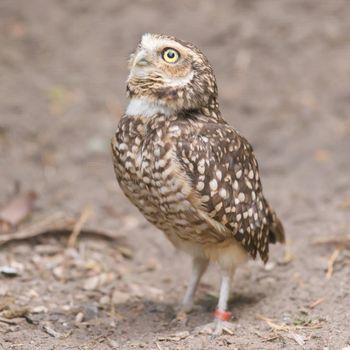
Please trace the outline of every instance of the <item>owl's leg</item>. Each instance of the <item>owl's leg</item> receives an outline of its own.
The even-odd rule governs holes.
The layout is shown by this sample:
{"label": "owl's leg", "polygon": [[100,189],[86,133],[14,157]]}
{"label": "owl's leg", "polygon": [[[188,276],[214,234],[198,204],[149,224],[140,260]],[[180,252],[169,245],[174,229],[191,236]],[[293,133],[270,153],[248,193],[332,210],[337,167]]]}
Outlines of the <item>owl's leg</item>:
{"label": "owl's leg", "polygon": [[221,281],[220,292],[219,296],[218,305],[214,313],[214,321],[206,325],[197,328],[197,332],[201,333],[219,335],[225,331],[229,333],[233,332],[233,324],[229,321],[231,318],[231,312],[227,311],[228,302],[230,294],[232,278],[233,277],[234,269],[221,269]]}
{"label": "owl's leg", "polygon": [[207,268],[209,261],[208,259],[199,257],[195,257],[193,258],[192,267],[192,274],[186,291],[182,302],[182,310],[186,312],[190,312],[192,310],[193,306],[193,301],[195,293],[199,284],[200,280]]}

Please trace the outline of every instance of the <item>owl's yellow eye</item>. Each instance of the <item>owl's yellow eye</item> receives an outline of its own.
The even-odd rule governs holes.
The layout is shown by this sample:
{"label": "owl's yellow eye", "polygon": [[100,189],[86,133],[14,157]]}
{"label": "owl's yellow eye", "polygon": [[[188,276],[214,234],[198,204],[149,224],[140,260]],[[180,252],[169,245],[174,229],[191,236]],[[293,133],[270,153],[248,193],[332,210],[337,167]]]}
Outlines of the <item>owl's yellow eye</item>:
{"label": "owl's yellow eye", "polygon": [[162,55],[163,60],[167,62],[168,63],[175,63],[179,60],[180,56],[179,52],[174,49],[168,48],[167,48],[163,50]]}

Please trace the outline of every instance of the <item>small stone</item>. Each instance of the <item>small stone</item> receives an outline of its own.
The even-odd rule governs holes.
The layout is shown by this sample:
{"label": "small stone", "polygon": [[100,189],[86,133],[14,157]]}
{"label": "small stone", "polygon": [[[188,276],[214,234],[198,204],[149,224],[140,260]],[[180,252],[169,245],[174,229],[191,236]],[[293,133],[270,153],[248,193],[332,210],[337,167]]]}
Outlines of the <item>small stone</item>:
{"label": "small stone", "polygon": [[63,266],[56,266],[56,267],[52,269],[52,273],[56,279],[61,280],[64,276],[64,270]]}
{"label": "small stone", "polygon": [[276,263],[273,262],[269,262],[265,264],[264,268],[266,271],[270,271],[274,269],[276,267]]}
{"label": "small stone", "polygon": [[1,267],[0,268],[0,273],[7,277],[16,277],[18,274],[18,272],[16,268],[11,266],[3,266]]}
{"label": "small stone", "polygon": [[89,291],[97,289],[97,288],[99,285],[100,279],[99,275],[98,275],[91,277],[85,280],[84,284],[83,285],[83,289]]}
{"label": "small stone", "polygon": [[80,306],[81,311],[79,312],[83,313],[84,317],[84,320],[87,321],[97,317],[98,315],[98,308],[96,305],[92,304],[84,304]]}
{"label": "small stone", "polygon": [[48,312],[48,308],[42,305],[41,306],[37,306],[31,309],[31,313],[35,314],[46,313]]}
{"label": "small stone", "polygon": [[128,301],[131,297],[132,296],[128,293],[123,292],[118,290],[116,290],[113,292],[112,299],[112,303],[115,304],[122,304]]}
{"label": "small stone", "polygon": [[99,301],[99,304],[102,305],[108,305],[110,302],[110,297],[106,295],[105,295],[101,297]]}
{"label": "small stone", "polygon": [[84,319],[84,314],[83,312],[79,312],[76,316],[75,318],[75,322],[77,323],[81,323]]}
{"label": "small stone", "polygon": [[119,348],[119,343],[114,340],[110,339],[108,341],[108,345],[114,350],[120,349]]}

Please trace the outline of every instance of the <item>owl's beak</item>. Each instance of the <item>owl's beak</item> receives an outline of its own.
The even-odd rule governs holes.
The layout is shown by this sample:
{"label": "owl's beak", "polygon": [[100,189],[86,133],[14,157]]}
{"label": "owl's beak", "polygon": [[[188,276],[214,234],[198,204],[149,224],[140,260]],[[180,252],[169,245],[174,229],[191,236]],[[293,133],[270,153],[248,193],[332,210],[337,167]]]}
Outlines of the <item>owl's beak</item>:
{"label": "owl's beak", "polygon": [[143,67],[150,64],[150,62],[147,58],[147,53],[143,50],[141,50],[141,51],[137,53],[136,58],[135,56],[133,66]]}

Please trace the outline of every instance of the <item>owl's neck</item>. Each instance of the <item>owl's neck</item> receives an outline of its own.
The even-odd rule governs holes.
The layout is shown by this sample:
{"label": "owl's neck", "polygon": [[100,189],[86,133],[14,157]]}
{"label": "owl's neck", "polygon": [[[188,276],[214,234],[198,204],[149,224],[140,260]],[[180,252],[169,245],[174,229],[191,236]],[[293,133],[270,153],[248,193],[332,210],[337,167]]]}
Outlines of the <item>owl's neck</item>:
{"label": "owl's neck", "polygon": [[181,111],[174,109],[170,106],[166,106],[146,98],[139,98],[133,97],[130,101],[126,109],[126,115],[131,116],[141,116],[150,118],[156,115],[161,114],[167,117],[173,116],[182,112],[185,112],[186,114],[201,115],[210,120],[214,122],[223,122],[221,115],[218,104],[216,99],[209,100],[208,106],[197,108],[199,109],[191,109],[187,111]]}
{"label": "owl's neck", "polygon": [[136,97],[131,99],[128,105],[126,110],[126,114],[130,116],[138,116],[151,117],[157,114],[163,114],[166,116],[170,116],[175,114],[176,112],[171,108],[157,103],[144,98],[136,98]]}

